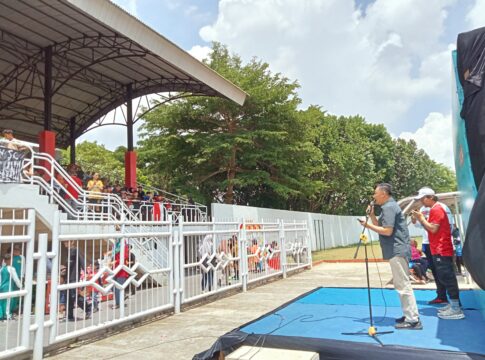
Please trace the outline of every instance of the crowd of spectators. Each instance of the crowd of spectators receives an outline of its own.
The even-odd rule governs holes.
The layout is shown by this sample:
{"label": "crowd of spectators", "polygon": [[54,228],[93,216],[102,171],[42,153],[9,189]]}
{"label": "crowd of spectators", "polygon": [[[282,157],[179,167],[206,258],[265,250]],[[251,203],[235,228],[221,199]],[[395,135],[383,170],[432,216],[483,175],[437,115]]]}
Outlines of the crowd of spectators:
{"label": "crowd of spectators", "polygon": [[[144,188],[141,184],[132,188],[124,186],[117,181],[113,183],[96,173],[89,174],[84,172],[78,165],[73,164],[68,166],[66,170],[72,179],[82,188],[90,192],[87,200],[92,206],[95,212],[106,212],[106,195],[113,194],[119,196],[131,211],[139,215],[142,220],[166,220],[165,217],[170,213],[180,213],[189,221],[197,220],[198,214],[195,203],[190,196],[186,202],[175,202],[161,194]],[[79,194],[75,187],[67,181],[61,174],[57,174],[54,186],[59,194],[74,208],[75,199],[78,200]]]}

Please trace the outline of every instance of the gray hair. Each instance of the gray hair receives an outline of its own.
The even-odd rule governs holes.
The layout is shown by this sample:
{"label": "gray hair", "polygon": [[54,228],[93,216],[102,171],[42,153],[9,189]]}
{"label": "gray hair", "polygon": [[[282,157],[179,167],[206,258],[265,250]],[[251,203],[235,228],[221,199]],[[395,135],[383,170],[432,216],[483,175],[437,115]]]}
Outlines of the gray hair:
{"label": "gray hair", "polygon": [[392,194],[392,185],[391,185],[388,183],[380,183],[375,187],[382,191],[384,191],[387,195],[391,196]]}

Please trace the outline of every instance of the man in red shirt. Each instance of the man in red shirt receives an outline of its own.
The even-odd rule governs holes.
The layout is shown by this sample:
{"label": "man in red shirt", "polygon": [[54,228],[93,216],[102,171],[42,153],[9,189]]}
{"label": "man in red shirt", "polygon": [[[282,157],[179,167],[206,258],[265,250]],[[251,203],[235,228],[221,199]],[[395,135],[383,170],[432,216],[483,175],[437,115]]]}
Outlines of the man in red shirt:
{"label": "man in red shirt", "polygon": [[438,318],[452,320],[463,319],[465,316],[460,305],[458,284],[453,265],[453,247],[451,239],[451,232],[450,225],[446,211],[431,188],[426,187],[419,190],[418,195],[413,199],[421,201],[423,205],[430,208],[429,216],[427,220],[421,212],[417,211],[413,211],[413,217],[425,228],[428,233],[430,248],[437,276],[436,282],[438,287],[445,288],[451,303],[438,311]]}

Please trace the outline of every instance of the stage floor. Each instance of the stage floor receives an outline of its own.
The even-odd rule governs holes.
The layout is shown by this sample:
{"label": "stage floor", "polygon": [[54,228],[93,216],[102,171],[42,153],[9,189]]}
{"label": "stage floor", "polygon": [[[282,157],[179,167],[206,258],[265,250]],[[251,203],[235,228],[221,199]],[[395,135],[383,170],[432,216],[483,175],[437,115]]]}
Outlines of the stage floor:
{"label": "stage floor", "polygon": [[[313,291],[300,297],[268,314],[240,328],[241,333],[260,335],[263,342],[265,336],[274,336],[334,340],[376,344],[375,340],[366,334],[369,324],[369,314],[367,289],[355,288],[318,288]],[[414,290],[424,330],[394,330],[395,318],[402,316],[398,294],[394,289],[371,289],[374,322],[378,331],[393,331],[395,333],[380,335],[379,338],[384,345],[460,352],[485,355],[485,323],[483,307],[478,300],[477,290],[462,290],[460,295],[466,318],[462,320],[442,320],[437,317],[437,309],[442,306],[427,305],[428,301],[434,298],[436,294],[435,290]],[[356,336],[342,335],[342,332],[364,332],[365,334]]]}

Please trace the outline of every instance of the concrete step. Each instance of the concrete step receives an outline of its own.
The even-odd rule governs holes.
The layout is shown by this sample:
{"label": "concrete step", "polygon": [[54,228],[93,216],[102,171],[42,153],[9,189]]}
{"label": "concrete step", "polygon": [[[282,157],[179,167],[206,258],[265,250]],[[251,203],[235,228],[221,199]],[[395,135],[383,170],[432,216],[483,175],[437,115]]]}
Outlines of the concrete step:
{"label": "concrete step", "polygon": [[36,210],[36,214],[49,229],[52,227],[52,223],[55,211],[58,211],[58,206],[54,204],[49,204],[48,197],[44,195],[39,194],[39,188],[37,185],[23,184],[6,184],[2,183],[0,186],[0,208],[23,209],[32,208]]}

